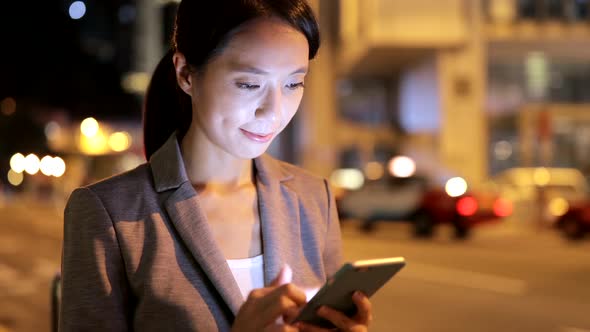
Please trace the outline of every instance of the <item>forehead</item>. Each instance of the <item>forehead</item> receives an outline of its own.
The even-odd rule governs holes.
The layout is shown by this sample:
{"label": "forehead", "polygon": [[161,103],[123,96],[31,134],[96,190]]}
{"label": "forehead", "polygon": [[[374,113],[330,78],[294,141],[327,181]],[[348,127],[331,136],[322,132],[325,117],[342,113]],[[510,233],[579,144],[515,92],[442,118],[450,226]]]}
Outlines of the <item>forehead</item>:
{"label": "forehead", "polygon": [[305,35],[288,24],[278,19],[271,18],[254,20],[244,25],[232,36],[223,52],[219,55],[219,60],[231,69],[241,66],[251,66],[265,70],[265,68],[286,67],[303,67],[307,66],[309,54],[309,46]]}

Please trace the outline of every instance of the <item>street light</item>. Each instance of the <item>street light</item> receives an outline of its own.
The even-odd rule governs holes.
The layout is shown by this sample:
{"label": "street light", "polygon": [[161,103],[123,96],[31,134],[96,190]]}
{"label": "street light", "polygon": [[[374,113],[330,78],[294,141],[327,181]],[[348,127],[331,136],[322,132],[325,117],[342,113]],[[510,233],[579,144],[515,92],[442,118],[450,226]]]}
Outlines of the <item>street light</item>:
{"label": "street light", "polygon": [[40,161],[38,157],[34,154],[29,154],[25,159],[25,167],[24,169],[28,174],[33,175],[37,173],[39,171],[40,167]]}
{"label": "street light", "polygon": [[126,132],[115,132],[109,136],[108,143],[111,149],[116,152],[120,152],[126,150],[130,147],[131,143],[131,139],[130,135]]}
{"label": "street light", "polygon": [[65,163],[63,159],[59,157],[54,157],[53,160],[53,173],[52,175],[56,177],[60,177],[65,173],[66,167]]}
{"label": "street light", "polygon": [[47,176],[51,176],[53,172],[54,162],[54,161],[53,157],[49,156],[44,156],[41,160],[40,165],[40,169],[41,173]]}
{"label": "street light", "polygon": [[18,173],[11,169],[11,170],[8,171],[7,178],[9,183],[14,186],[18,186],[22,183],[24,179],[24,175],[22,173]]}
{"label": "street light", "polygon": [[17,173],[22,173],[25,169],[25,159],[24,155],[20,153],[16,153],[11,157],[10,161],[10,165],[12,170]]}
{"label": "street light", "polygon": [[89,138],[96,136],[99,130],[99,124],[97,120],[91,117],[84,119],[81,123],[80,128],[83,135]]}

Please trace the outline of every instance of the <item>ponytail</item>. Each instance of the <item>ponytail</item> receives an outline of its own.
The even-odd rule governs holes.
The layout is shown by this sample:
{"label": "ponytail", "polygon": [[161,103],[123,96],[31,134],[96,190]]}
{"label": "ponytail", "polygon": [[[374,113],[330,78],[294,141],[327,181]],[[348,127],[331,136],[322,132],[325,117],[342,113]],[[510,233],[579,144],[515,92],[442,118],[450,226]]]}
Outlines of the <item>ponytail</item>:
{"label": "ponytail", "polygon": [[177,86],[175,70],[172,59],[174,51],[170,50],[166,54],[159,62],[153,74],[146,93],[143,111],[143,128],[144,154],[148,161],[151,155],[165,143],[172,133],[176,131],[178,140],[181,140],[187,132],[192,120],[191,101],[190,97]]}

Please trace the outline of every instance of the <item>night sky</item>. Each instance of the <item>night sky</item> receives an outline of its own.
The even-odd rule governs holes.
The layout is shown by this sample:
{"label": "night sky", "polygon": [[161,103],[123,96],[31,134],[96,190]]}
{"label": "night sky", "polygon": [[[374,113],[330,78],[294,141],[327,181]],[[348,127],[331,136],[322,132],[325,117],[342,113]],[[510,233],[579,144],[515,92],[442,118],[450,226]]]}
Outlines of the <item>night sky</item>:
{"label": "night sky", "polygon": [[84,0],[87,6],[86,15],[79,20],[72,20],[67,11],[73,0],[0,0],[0,103],[9,96],[16,101],[16,111],[8,115],[0,111],[0,189],[9,168],[9,158],[16,152],[44,154],[49,153],[44,132],[45,124],[57,114],[63,114],[73,122],[92,116],[101,120],[126,121],[131,120],[140,122],[141,118],[141,99],[122,90],[120,82],[122,74],[132,70],[133,48],[133,15],[127,15],[127,19],[121,20],[118,12],[123,4],[133,12],[134,8],[129,0]]}
{"label": "night sky", "polygon": [[[123,91],[120,84],[121,74],[131,70],[133,21],[120,22],[118,13],[122,4],[132,5],[130,1],[116,0],[86,0],[87,13],[81,20],[72,20],[67,12],[71,1],[59,0],[19,1],[2,1],[0,7],[0,100],[8,96],[14,97],[19,105],[38,105],[44,107],[65,109],[75,120],[87,116],[140,119],[140,102],[138,98]],[[21,110],[27,112],[35,112],[35,107]]]}

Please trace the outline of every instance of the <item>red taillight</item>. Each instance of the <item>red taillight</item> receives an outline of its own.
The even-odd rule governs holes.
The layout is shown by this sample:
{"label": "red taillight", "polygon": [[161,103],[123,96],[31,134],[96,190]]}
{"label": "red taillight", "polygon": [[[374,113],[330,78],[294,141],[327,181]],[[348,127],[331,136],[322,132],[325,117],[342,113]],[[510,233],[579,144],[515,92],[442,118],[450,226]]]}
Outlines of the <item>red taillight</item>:
{"label": "red taillight", "polygon": [[478,204],[475,198],[468,196],[459,199],[456,204],[456,208],[458,213],[462,216],[468,217],[474,215],[476,212],[478,208]]}
{"label": "red taillight", "polygon": [[513,207],[511,202],[508,200],[500,198],[498,198],[494,203],[493,207],[493,211],[496,216],[499,217],[506,217],[511,215],[513,211]]}

